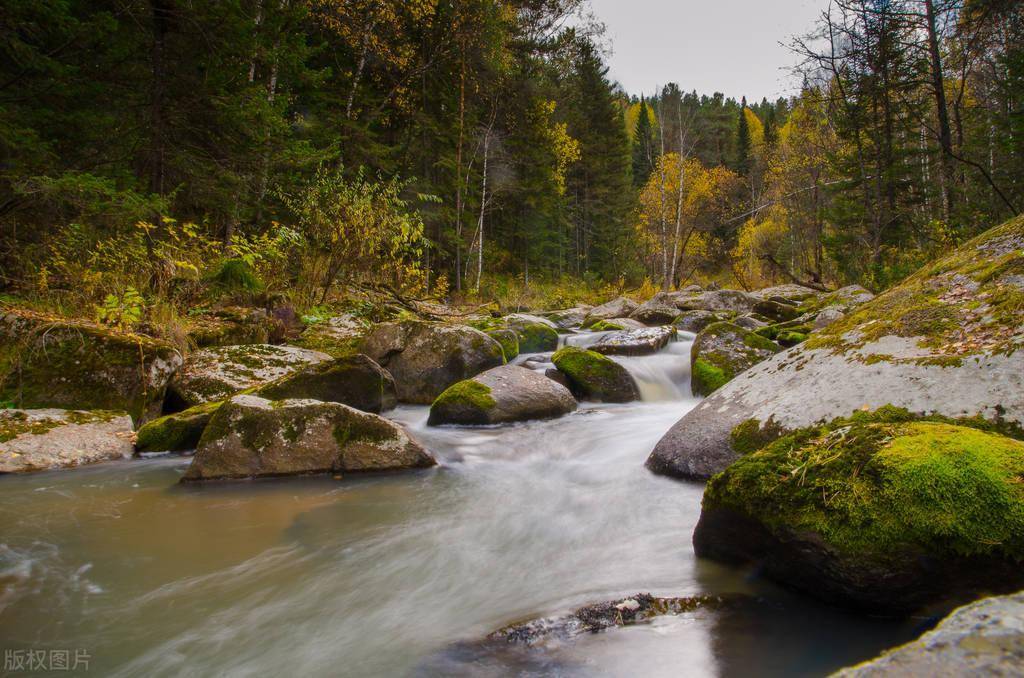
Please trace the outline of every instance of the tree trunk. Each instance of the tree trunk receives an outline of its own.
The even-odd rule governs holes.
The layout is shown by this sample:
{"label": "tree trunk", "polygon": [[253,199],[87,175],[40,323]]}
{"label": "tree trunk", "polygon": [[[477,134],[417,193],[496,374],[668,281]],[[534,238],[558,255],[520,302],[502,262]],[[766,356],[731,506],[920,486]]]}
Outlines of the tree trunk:
{"label": "tree trunk", "polygon": [[943,69],[936,23],[936,14],[933,0],[924,0],[925,8],[932,84],[936,103],[936,108],[939,125],[939,140],[943,153],[942,165],[943,181],[943,203],[945,220],[949,221],[954,205],[954,171],[953,162],[954,156],[947,102],[945,94]]}

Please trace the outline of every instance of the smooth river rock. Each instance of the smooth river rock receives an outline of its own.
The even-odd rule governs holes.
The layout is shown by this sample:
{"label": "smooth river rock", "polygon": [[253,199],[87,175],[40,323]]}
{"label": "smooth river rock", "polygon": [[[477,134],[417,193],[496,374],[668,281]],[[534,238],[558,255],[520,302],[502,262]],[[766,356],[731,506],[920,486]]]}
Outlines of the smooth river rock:
{"label": "smooth river rock", "polygon": [[676,328],[669,326],[661,326],[612,332],[603,336],[589,348],[599,353],[610,355],[621,355],[636,356],[653,354],[664,348],[673,338],[676,334]]}
{"label": "smooth river rock", "polygon": [[1024,318],[1019,310],[1024,288],[1014,273],[1024,262],[1024,218],[1017,218],[976,238],[902,283],[811,335],[807,341],[745,371],[685,415],[660,441],[646,463],[653,472],[684,478],[705,479],[723,470],[738,457],[729,439],[733,428],[750,420],[792,430],[864,409],[877,409],[889,403],[916,413],[937,413],[953,417],[978,416],[1024,425]]}
{"label": "smooth river rock", "polygon": [[123,412],[99,411],[74,411],[48,408],[30,410],[0,409],[0,474],[74,467],[104,461],[131,457],[133,451],[133,427],[131,417]]}
{"label": "smooth river rock", "polygon": [[623,318],[627,317],[638,308],[639,304],[632,300],[625,297],[620,297],[593,308],[587,313],[582,327],[586,328],[601,320],[609,320],[615,318]]}
{"label": "smooth river rock", "polygon": [[182,481],[236,479],[329,473],[333,474],[423,468],[436,465],[434,458],[398,425],[377,415],[363,412],[342,404],[307,400],[272,401],[250,395],[238,395],[219,408],[206,427],[193,460]]}
{"label": "smooth river rock", "polygon": [[577,402],[568,389],[541,373],[518,365],[505,365],[487,371],[470,379],[455,384],[440,395],[431,406],[428,424],[432,426],[449,424],[466,425],[488,425],[558,417],[576,410]]}
{"label": "smooth river rock", "polygon": [[394,379],[399,402],[430,404],[449,386],[504,363],[502,345],[481,331],[463,325],[449,325],[410,320],[379,325],[366,336],[361,350],[390,372]]}
{"label": "smooth river rock", "polygon": [[632,402],[640,399],[639,389],[635,381],[625,367],[602,354],[576,347],[569,346],[561,349],[551,357],[557,369],[567,380],[574,393],[585,399],[603,402]]}
{"label": "smooth river rock", "polygon": [[344,404],[366,412],[378,413],[394,408],[397,403],[394,379],[391,374],[366,355],[358,354],[344,358],[308,365],[291,374],[257,389],[256,395],[272,400],[299,399],[310,399]]}

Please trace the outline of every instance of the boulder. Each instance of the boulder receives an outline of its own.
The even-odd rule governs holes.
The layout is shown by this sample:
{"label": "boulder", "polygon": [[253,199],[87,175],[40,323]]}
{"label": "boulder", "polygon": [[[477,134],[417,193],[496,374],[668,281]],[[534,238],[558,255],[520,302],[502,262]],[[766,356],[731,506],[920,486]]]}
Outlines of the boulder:
{"label": "boulder", "polygon": [[367,333],[367,324],[362,320],[350,314],[343,314],[322,320],[317,319],[305,329],[295,343],[298,346],[328,354],[333,357],[346,357],[358,352],[358,346],[362,338]]}
{"label": "boulder", "polygon": [[395,380],[399,402],[430,404],[449,386],[504,363],[503,349],[499,343],[482,332],[470,327],[410,320],[379,325],[363,340],[362,351],[390,372]]}
{"label": "boulder", "polygon": [[1024,592],[1011,595],[985,598],[955,610],[936,627],[917,640],[887,652],[878,658],[833,674],[833,678],[876,678],[891,677],[914,678],[958,678],[962,676],[1019,676],[1024,662]]}
{"label": "boulder", "polygon": [[641,399],[636,382],[626,369],[620,364],[600,353],[571,346],[567,346],[553,354],[552,361],[558,370],[566,376],[573,391],[582,398],[602,402],[630,402]]}
{"label": "boulder", "polygon": [[394,379],[388,372],[370,358],[361,353],[347,357],[308,365],[287,376],[258,388],[255,395],[271,400],[308,399],[341,403],[363,411],[377,413],[394,408],[397,403]]}
{"label": "boulder", "polygon": [[629,316],[633,319],[637,320],[649,326],[665,325],[671,323],[681,312],[674,302],[675,298],[674,294],[662,292],[654,295],[651,299],[641,305]]}
{"label": "boulder", "polygon": [[691,389],[694,395],[705,396],[715,391],[749,368],[771,357],[782,349],[779,345],[735,324],[724,322],[710,325],[697,335],[691,350]]}
{"label": "boulder", "polygon": [[816,314],[813,319],[813,329],[821,329],[845,317],[845,312],[838,306],[831,306],[823,309]]}
{"label": "boulder", "polygon": [[342,404],[307,400],[272,401],[252,395],[237,395],[220,407],[205,429],[194,457],[181,481],[253,478],[326,473],[339,474],[355,472],[424,468],[437,464],[432,456],[397,425],[377,415],[363,412]]}
{"label": "boulder", "polygon": [[747,330],[756,330],[770,325],[758,316],[750,314],[750,315],[739,316],[728,322]]}
{"label": "boulder", "polygon": [[58,408],[128,412],[137,424],[159,415],[169,380],[182,363],[182,355],[169,344],[143,336],[118,332],[97,324],[56,319],[25,311],[0,310],[0,400],[21,408]]}
{"label": "boulder", "polygon": [[559,335],[553,322],[541,317],[523,314],[513,314],[504,318],[505,325],[516,333],[518,340],[519,353],[535,353],[555,350],[559,342]]}
{"label": "boulder", "polygon": [[[829,603],[857,608],[876,614],[908,614],[926,606],[962,602],[987,591],[1003,592],[1024,587],[1024,487],[1024,442],[963,424],[979,425],[979,421],[915,420],[905,409],[885,408],[821,426],[802,428],[741,457],[708,483],[693,541],[698,556],[735,564],[754,563],[763,575]],[[752,439],[736,436],[742,445]],[[754,448],[767,438],[748,444]],[[758,437],[756,428],[746,433]]]}
{"label": "boulder", "polygon": [[504,357],[506,363],[515,359],[519,354],[519,338],[516,332],[510,329],[494,329],[485,331],[487,335],[499,343],[502,349]]}
{"label": "boulder", "polygon": [[627,317],[640,306],[634,301],[625,297],[619,297],[615,299],[598,306],[590,310],[586,316],[583,325],[584,328],[588,328],[599,320],[608,320]]}
{"label": "boulder", "polygon": [[779,298],[799,303],[820,295],[820,292],[811,288],[796,284],[784,284],[755,291],[750,294],[760,299],[767,300],[774,298]]}
{"label": "boulder", "polygon": [[711,290],[683,299],[678,299],[676,305],[681,310],[724,311],[738,313],[749,313],[753,311],[756,304],[761,300],[757,297],[741,291],[733,290]]}
{"label": "boulder", "polygon": [[271,343],[271,337],[279,333],[279,324],[262,309],[234,307],[227,307],[190,318],[190,324],[187,334],[190,343],[199,348],[216,346]]}
{"label": "boulder", "polygon": [[588,305],[582,305],[573,308],[549,312],[542,315],[555,324],[559,330],[567,330],[580,328],[582,326],[587,314],[594,308]]}
{"label": "boulder", "polygon": [[683,417],[660,441],[647,463],[652,470],[680,477],[706,478],[723,470],[738,457],[730,442],[730,431],[748,420],[773,423],[790,430],[829,420],[863,408],[875,409],[889,403],[920,413],[934,412],[954,417],[975,415],[1024,425],[1024,317],[1019,313],[1024,295],[1018,272],[1024,267],[1024,218],[1015,219],[982,235],[812,335],[805,342],[747,370]]}
{"label": "boulder", "polygon": [[770,299],[757,302],[753,308],[753,312],[765,317],[770,320],[776,322],[784,322],[795,319],[801,314],[796,306]]}
{"label": "boulder", "polygon": [[295,347],[264,344],[213,347],[197,351],[191,354],[171,381],[168,397],[172,407],[186,408],[204,403],[222,400],[241,391],[266,384],[293,373],[307,366],[332,360],[329,355],[315,351]]}
{"label": "boulder", "polygon": [[575,410],[578,404],[568,389],[541,373],[518,365],[503,365],[489,370],[470,379],[458,383],[445,390],[432,404],[427,425],[435,426],[448,424],[469,425],[488,425],[559,417]]}
{"label": "boulder", "polygon": [[669,326],[662,326],[613,332],[601,337],[591,348],[591,350],[608,355],[646,355],[658,352],[668,344],[676,334],[676,328]]}
{"label": "boulder", "polygon": [[136,433],[135,450],[140,453],[146,453],[193,450],[197,448],[201,436],[210,420],[223,403],[223,401],[215,401],[194,406],[183,411],[163,416],[145,423]]}
{"label": "boulder", "polygon": [[709,325],[718,322],[726,320],[725,315],[701,310],[684,311],[671,323],[679,330],[695,334],[699,332]]}
{"label": "boulder", "polygon": [[125,412],[102,411],[73,411],[49,408],[24,410],[16,409],[0,410],[0,474],[35,471],[72,467],[132,456],[133,421]]}
{"label": "boulder", "polygon": [[615,318],[607,320],[599,320],[589,327],[589,329],[596,332],[603,331],[615,331],[637,329],[642,329],[646,327],[642,322],[629,318]]}

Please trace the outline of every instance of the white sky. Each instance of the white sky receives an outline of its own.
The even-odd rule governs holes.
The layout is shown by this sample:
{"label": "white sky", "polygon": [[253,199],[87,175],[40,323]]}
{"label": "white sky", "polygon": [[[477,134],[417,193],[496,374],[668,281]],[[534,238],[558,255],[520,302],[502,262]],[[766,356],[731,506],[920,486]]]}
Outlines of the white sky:
{"label": "white sky", "polygon": [[717,91],[737,99],[745,95],[750,101],[771,100],[794,93],[800,84],[785,69],[797,60],[781,42],[787,45],[792,35],[808,33],[828,0],[591,0],[592,12],[608,27],[607,39],[611,44],[610,77],[619,81],[629,94],[649,94],[670,81],[677,82],[683,91],[695,90],[710,95]]}

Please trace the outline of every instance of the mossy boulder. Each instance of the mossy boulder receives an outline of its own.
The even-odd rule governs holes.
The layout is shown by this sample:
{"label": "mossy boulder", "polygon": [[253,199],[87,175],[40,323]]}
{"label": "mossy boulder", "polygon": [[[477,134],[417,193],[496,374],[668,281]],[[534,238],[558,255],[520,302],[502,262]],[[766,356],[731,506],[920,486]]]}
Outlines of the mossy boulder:
{"label": "mossy boulder", "polygon": [[676,335],[676,328],[669,326],[661,326],[613,332],[603,336],[591,346],[591,350],[608,355],[624,355],[633,356],[654,354],[664,348]]}
{"label": "mossy boulder", "polygon": [[547,312],[540,315],[551,321],[560,330],[569,330],[581,327],[587,315],[594,307],[587,304],[575,307],[556,311]]}
{"label": "mossy boulder", "polygon": [[697,555],[733,563],[757,563],[764,575],[823,600],[879,613],[906,614],[926,605],[969,599],[982,591],[1009,591],[1024,587],[1024,442],[977,428],[938,421],[912,421],[885,410],[874,415],[862,415],[820,426],[797,430],[740,459],[708,483],[694,540]]}
{"label": "mossy boulder", "polygon": [[681,311],[692,310],[700,310],[720,312],[743,313],[750,313],[761,300],[752,294],[736,290],[721,289],[704,292],[685,298],[676,299],[676,305]]}
{"label": "mossy boulder", "polygon": [[348,357],[358,352],[359,345],[363,337],[368,332],[369,327],[364,321],[349,314],[343,314],[312,323],[305,329],[294,343],[296,346],[321,352],[336,358]]}
{"label": "mossy boulder", "polygon": [[801,314],[796,305],[770,299],[766,299],[758,302],[753,307],[753,312],[775,322],[785,322],[796,318]]}
{"label": "mossy boulder", "polygon": [[674,302],[676,298],[673,293],[666,293],[662,292],[654,295],[651,299],[641,305],[628,316],[649,326],[653,326],[669,324],[680,314],[680,310]]}
{"label": "mossy boulder", "polygon": [[[1024,295],[1024,218],[1016,218],[979,236],[879,296],[851,309],[844,317],[808,335],[807,340],[744,372],[688,413],[659,442],[648,461],[649,469],[684,478],[706,478],[723,470],[738,457],[730,444],[730,431],[745,420],[774,421],[790,431],[866,408],[875,409],[890,403],[919,414],[937,413],[952,417],[976,416],[1024,425]],[[863,290],[852,290],[851,297],[867,297]]]}
{"label": "mossy boulder", "polygon": [[367,335],[362,344],[362,351],[388,370],[394,376],[399,402],[430,404],[449,386],[504,363],[503,349],[499,343],[479,330],[464,326],[409,320],[378,325]]}
{"label": "mossy boulder", "polygon": [[437,464],[432,456],[397,425],[377,415],[360,411],[342,404],[307,400],[272,401],[251,395],[240,395],[232,398],[217,410],[204,431],[195,455],[182,481],[255,478],[314,474],[396,470],[428,467]]}
{"label": "mossy boulder", "polygon": [[741,373],[756,364],[771,357],[782,350],[779,345],[750,331],[731,323],[723,322],[710,325],[699,333],[691,349],[691,389],[694,395],[705,396],[717,390]]}
{"label": "mossy boulder", "polygon": [[234,345],[271,343],[271,338],[280,334],[280,325],[263,309],[227,307],[190,318],[187,333],[190,344],[200,348]]}
{"label": "mossy boulder", "polygon": [[520,351],[519,338],[518,334],[514,330],[508,329],[494,329],[484,332],[490,337],[499,343],[502,349],[504,357],[506,363],[511,361],[518,357]]}
{"label": "mossy boulder", "polygon": [[797,284],[784,284],[780,285],[761,289],[751,293],[754,296],[760,299],[769,300],[773,299],[798,304],[819,296],[823,293],[808,287]]}
{"label": "mossy boulder", "polygon": [[584,328],[589,328],[600,320],[608,320],[627,317],[638,308],[639,304],[632,300],[625,297],[619,297],[610,301],[593,308],[587,313],[582,326]]}
{"label": "mossy boulder", "polygon": [[263,344],[213,347],[193,352],[171,381],[168,397],[172,407],[183,409],[204,403],[222,400],[244,390],[260,386],[279,379],[310,365],[331,361],[330,355],[296,347]]}
{"label": "mossy boulder", "polygon": [[377,413],[394,408],[397,403],[395,383],[391,375],[373,360],[361,353],[347,357],[306,365],[291,374],[256,389],[255,395],[272,400],[307,399],[340,403],[368,412]]}
{"label": "mossy boulder", "polygon": [[917,640],[889,651],[875,659],[833,674],[833,678],[886,678],[895,677],[920,678],[974,676],[1019,676],[1024,662],[1024,592],[1011,595],[988,597],[955,610],[934,629],[926,633]]}
{"label": "mossy boulder", "polygon": [[576,409],[577,403],[568,389],[541,373],[518,365],[505,365],[490,370],[449,387],[432,404],[428,421],[431,426],[450,424],[465,425],[488,425],[559,417]]}
{"label": "mossy boulder", "polygon": [[637,329],[642,329],[646,326],[639,321],[629,318],[614,318],[609,320],[599,320],[589,327],[590,331],[598,332],[617,331]]}
{"label": "mossy boulder", "polygon": [[677,330],[697,334],[709,325],[727,320],[726,315],[709,311],[699,310],[684,311],[674,319],[672,324]]}
{"label": "mossy boulder", "polygon": [[0,410],[0,474],[25,472],[74,467],[109,460],[126,458],[132,455],[133,420],[125,412],[103,411],[75,411],[47,408],[26,410],[14,409]]}
{"label": "mossy boulder", "polygon": [[519,352],[524,354],[529,353],[538,353],[552,351],[557,348],[559,341],[559,335],[554,323],[541,317],[522,314],[514,314],[504,318],[503,323],[517,334]]}
{"label": "mossy boulder", "polygon": [[620,364],[600,353],[576,347],[568,346],[559,350],[553,355],[552,360],[558,370],[566,376],[572,389],[579,397],[600,402],[631,402],[640,399],[640,394],[636,382],[625,368]]}
{"label": "mossy boulder", "polygon": [[25,311],[0,310],[0,400],[21,408],[54,408],[119,411],[127,412],[138,425],[160,413],[169,379],[182,364],[182,355],[171,345],[145,336],[120,332],[92,323],[56,319]]}
{"label": "mossy boulder", "polygon": [[223,403],[223,400],[200,404],[180,412],[171,414],[149,421],[137,431],[135,446],[136,452],[143,453],[195,450],[202,434],[210,420]]}

